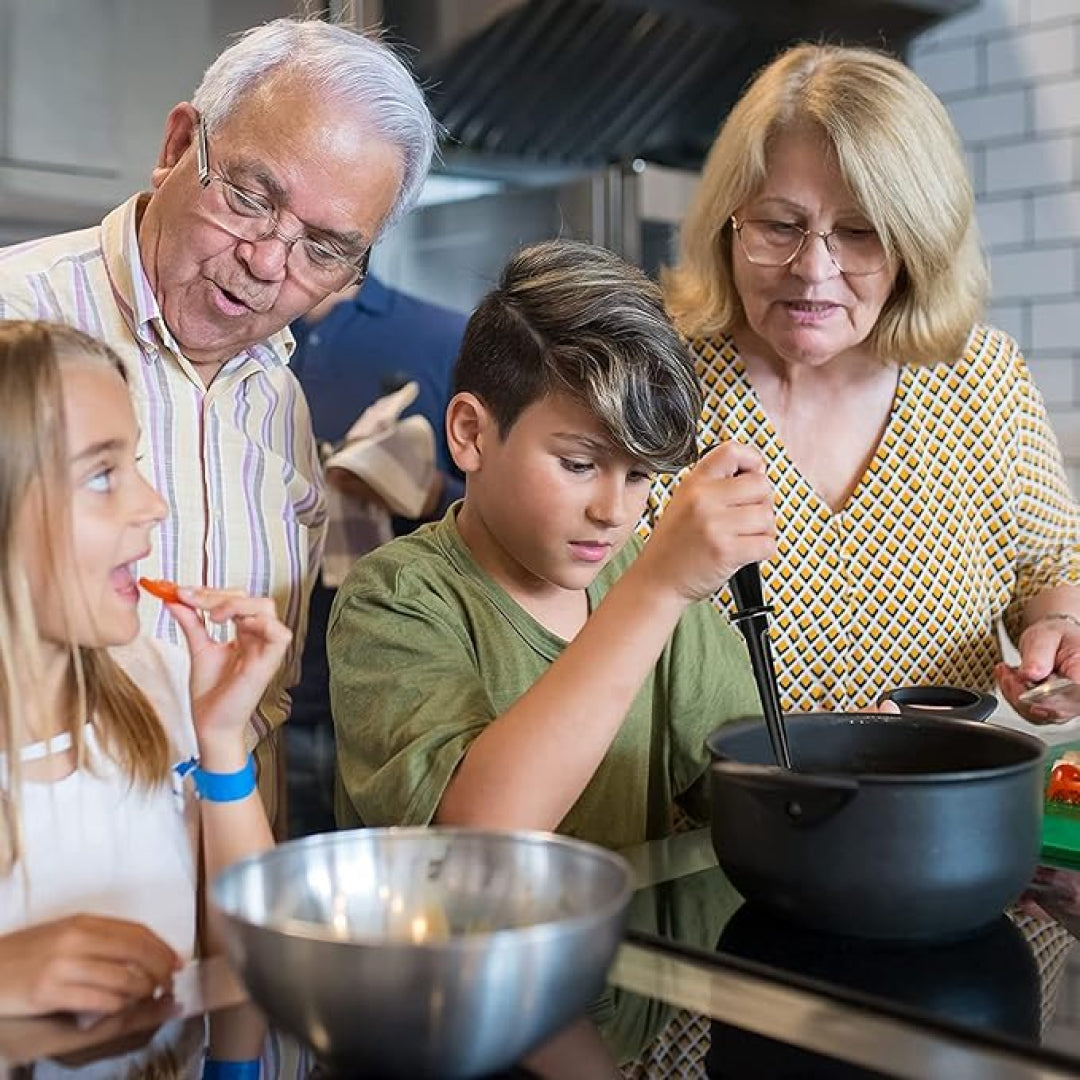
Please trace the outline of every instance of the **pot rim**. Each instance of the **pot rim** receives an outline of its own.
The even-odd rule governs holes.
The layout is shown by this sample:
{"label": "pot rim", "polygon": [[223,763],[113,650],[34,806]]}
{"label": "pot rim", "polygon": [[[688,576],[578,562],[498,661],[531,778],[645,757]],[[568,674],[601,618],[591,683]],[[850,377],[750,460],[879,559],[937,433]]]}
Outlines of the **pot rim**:
{"label": "pot rim", "polygon": [[[986,721],[863,712],[849,712],[822,712],[785,714],[785,723],[792,724],[814,721],[825,726],[895,724],[916,728],[945,730],[969,729],[976,735],[1008,742],[1026,749],[1032,754],[1029,760],[992,766],[924,773],[847,772],[817,769],[806,775],[854,779],[861,785],[909,784],[916,785],[965,782],[995,779],[1023,772],[1042,765],[1049,746],[1035,736]],[[714,763],[727,761],[750,764],[714,748],[715,739],[765,727],[763,718],[746,718],[725,724],[707,736],[706,745]],[[762,767],[780,772],[787,771],[770,762]]]}

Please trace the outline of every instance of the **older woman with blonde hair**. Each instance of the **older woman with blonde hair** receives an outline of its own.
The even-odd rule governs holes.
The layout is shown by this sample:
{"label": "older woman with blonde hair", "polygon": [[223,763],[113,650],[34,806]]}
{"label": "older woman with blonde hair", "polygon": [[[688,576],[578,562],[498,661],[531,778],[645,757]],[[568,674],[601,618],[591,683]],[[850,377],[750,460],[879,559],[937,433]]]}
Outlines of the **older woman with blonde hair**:
{"label": "older woman with blonde hair", "polygon": [[[760,73],[724,123],[706,163],[699,191],[682,229],[680,260],[664,279],[669,310],[693,346],[705,395],[701,443],[740,439],[760,448],[776,491],[780,554],[761,569],[772,606],[782,705],[789,710],[863,708],[888,686],[938,683],[990,690],[996,676],[1003,695],[1031,721],[1064,720],[1065,710],[1024,706],[1017,698],[1028,685],[1056,672],[1080,680],[1080,521],[1043,403],[1014,340],[979,322],[988,286],[961,143],[941,103],[903,63],[875,50],[802,44],[787,51]],[[998,620],[1020,649],[1018,668],[1001,663]],[[667,476],[653,490],[653,513],[660,511],[675,481]]]}

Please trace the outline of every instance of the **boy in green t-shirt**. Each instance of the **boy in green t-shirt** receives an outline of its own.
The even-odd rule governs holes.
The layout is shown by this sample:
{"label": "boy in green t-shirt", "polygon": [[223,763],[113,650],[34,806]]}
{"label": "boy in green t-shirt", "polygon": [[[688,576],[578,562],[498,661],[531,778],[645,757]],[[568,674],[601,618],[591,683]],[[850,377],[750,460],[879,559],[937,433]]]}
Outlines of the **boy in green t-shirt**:
{"label": "boy in green t-shirt", "polygon": [[745,647],[707,599],[740,566],[775,554],[771,489],[756,451],[735,442],[714,448],[681,483],[647,545],[634,534],[655,470],[676,471],[693,461],[701,400],[691,355],[664,313],[658,286],[603,248],[555,240],[524,250],[509,262],[499,285],[479,305],[466,328],[447,417],[449,449],[466,476],[466,497],[445,518],[360,559],[338,592],[328,635],[333,710],[338,746],[337,818],[340,825],[461,824],[558,831],[618,849],[670,832],[676,801],[700,821],[708,766],[705,735],[733,717],[760,714]]}

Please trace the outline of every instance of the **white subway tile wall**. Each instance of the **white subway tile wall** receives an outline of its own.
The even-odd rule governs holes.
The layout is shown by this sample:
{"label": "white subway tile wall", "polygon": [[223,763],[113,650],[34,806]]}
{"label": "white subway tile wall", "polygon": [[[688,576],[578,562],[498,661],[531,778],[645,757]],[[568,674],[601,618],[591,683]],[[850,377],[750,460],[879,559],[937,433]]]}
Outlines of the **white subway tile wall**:
{"label": "white subway tile wall", "polygon": [[1026,137],[1029,129],[1028,114],[1027,89],[1017,89],[987,93],[975,89],[964,94],[952,96],[949,107],[951,117],[965,143],[1005,143]]}
{"label": "white subway tile wall", "polygon": [[1075,269],[1076,253],[1072,246],[1050,245],[1040,249],[1004,250],[1000,249],[991,253],[991,266],[993,295],[996,300],[1013,301],[1037,298],[1067,297],[1077,293]]}
{"label": "white subway tile wall", "polygon": [[[1020,31],[989,40],[985,44],[985,57],[986,87],[991,88],[1029,84],[1033,70],[1037,70],[1042,78],[1070,77],[1076,72],[1076,35],[1052,27]],[[983,51],[973,42],[963,47],[976,52]],[[951,92],[945,89],[938,89],[939,94]]]}
{"label": "white subway tile wall", "polygon": [[1002,199],[985,199],[980,204],[978,212],[979,221],[984,243],[990,249],[1021,246],[1027,242],[1029,230],[1028,223],[1031,199],[1028,195],[1006,197]]}
{"label": "white subway tile wall", "polygon": [[[1018,339],[1050,411],[1060,441],[1073,493],[1080,492],[1080,0],[984,0],[970,11],[940,24],[917,41],[909,56],[914,68],[945,102],[963,138],[978,199],[978,216],[991,266],[993,289],[988,319]],[[1080,950],[1073,948],[1062,974],[1054,1027],[1045,1034],[1045,1045],[1074,1053],[1080,1043]],[[1077,738],[1076,722],[1057,732],[1040,731],[1050,742]],[[996,719],[1001,723],[1009,710],[1000,710]]]}
{"label": "white subway tile wall", "polygon": [[1037,195],[1032,198],[1033,216],[1033,235],[1029,238],[1036,243],[1061,241],[1066,239],[1080,240],[1080,186],[1075,190],[1047,195]]}
{"label": "white subway tile wall", "polygon": [[992,272],[993,288],[989,319],[1018,338],[1049,408],[1063,448],[1074,491],[1080,491],[1080,0],[983,0],[975,7],[934,27],[915,42],[909,55],[913,67],[946,104],[964,142],[977,194],[979,221]]}
{"label": "white subway tile wall", "polygon": [[1027,17],[1030,0],[985,0],[962,14],[942,22],[921,37],[918,45],[927,49],[983,37],[996,31],[1019,29],[1027,29]]}
{"label": "white subway tile wall", "polygon": [[1059,349],[1069,349],[1075,346],[1077,338],[1077,329],[1080,325],[1080,300],[1072,299],[1064,301],[1037,302],[1032,305],[1031,314],[1031,332],[1032,349],[1036,352]]}
{"label": "white subway tile wall", "polygon": [[977,194],[991,196],[1006,193],[1017,195],[1030,192],[1052,189],[1057,190],[1072,187],[1076,176],[1076,138],[1071,135],[1057,135],[1044,138],[1021,135],[1015,139],[971,148],[982,152],[985,160],[985,178],[982,190],[976,187]]}

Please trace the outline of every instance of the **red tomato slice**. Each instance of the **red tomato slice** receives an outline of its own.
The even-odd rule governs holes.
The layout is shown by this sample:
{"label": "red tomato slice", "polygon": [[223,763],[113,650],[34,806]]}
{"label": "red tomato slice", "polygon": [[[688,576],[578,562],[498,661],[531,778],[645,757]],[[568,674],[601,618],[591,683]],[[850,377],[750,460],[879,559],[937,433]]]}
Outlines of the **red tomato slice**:
{"label": "red tomato slice", "polygon": [[139,586],[152,595],[167,603],[181,603],[177,584],[167,580],[141,577],[138,582]]}
{"label": "red tomato slice", "polygon": [[1051,801],[1075,804],[1080,804],[1080,767],[1067,762],[1060,762],[1053,767],[1046,792],[1046,798]]}

